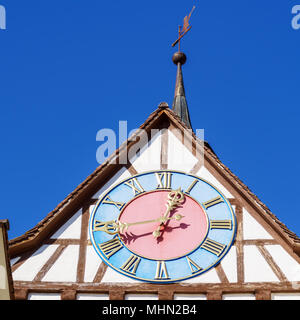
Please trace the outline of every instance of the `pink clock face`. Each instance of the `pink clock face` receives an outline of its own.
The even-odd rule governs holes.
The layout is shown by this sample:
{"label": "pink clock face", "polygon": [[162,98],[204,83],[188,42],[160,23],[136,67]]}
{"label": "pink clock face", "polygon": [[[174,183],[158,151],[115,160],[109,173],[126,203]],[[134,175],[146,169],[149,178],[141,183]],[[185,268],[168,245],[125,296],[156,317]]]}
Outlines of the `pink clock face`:
{"label": "pink clock face", "polygon": [[[206,236],[208,231],[208,219],[206,214],[199,203],[189,196],[185,194],[183,203],[171,210],[167,217],[171,217],[160,230],[161,234],[159,237],[154,237],[153,232],[160,226],[159,222],[146,223],[142,224],[132,225],[128,230],[121,234],[121,240],[128,249],[134,253],[149,259],[158,260],[170,260],[187,254],[193,251],[202,243]],[[166,214],[168,197],[170,191],[161,190],[146,193],[131,200],[123,209],[120,214],[119,221],[129,223],[134,223],[141,221],[155,220]],[[176,213],[183,216],[179,221],[175,220]]]}

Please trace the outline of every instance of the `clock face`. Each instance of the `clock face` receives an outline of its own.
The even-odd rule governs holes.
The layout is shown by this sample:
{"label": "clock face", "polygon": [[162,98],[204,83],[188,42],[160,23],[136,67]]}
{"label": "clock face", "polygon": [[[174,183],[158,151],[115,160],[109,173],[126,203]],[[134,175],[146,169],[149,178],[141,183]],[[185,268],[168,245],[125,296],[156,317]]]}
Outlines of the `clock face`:
{"label": "clock face", "polygon": [[234,240],[236,229],[236,222],[233,210],[223,194],[208,182],[196,176],[175,171],[156,171],[143,173],[127,179],[110,189],[97,203],[92,213],[89,226],[90,238],[95,250],[104,262],[117,271],[132,278],[145,281],[165,283],[179,281],[200,275],[216,265],[225,255],[229,250]]}

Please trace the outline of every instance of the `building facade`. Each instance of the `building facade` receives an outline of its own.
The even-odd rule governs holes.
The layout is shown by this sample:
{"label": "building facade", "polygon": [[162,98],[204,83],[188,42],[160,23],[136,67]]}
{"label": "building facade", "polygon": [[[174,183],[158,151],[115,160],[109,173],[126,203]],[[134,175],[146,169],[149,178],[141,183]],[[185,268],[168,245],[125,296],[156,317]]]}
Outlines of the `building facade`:
{"label": "building facade", "polygon": [[14,296],[13,291],[13,284],[11,272],[10,262],[8,252],[8,239],[7,232],[9,229],[9,224],[7,220],[0,220],[0,300],[9,300],[13,299]]}
{"label": "building facade", "polygon": [[[19,300],[49,299],[62,300],[104,299],[119,300],[158,299],[162,300],[183,299],[216,300],[244,299],[259,300],[284,299],[300,299],[300,239],[283,224],[249,189],[246,185],[223,164],[209,144],[198,138],[192,130],[186,102],[181,67],[185,60],[181,53],[172,58],[178,69],[175,94],[172,110],[166,103],[161,103],[133,135],[35,227],[19,237],[10,241],[9,248],[15,296]],[[133,155],[128,152],[139,144],[140,151]],[[155,219],[151,216],[158,207],[160,211]],[[147,140],[139,138],[146,133]],[[120,158],[129,160],[121,163]]]}

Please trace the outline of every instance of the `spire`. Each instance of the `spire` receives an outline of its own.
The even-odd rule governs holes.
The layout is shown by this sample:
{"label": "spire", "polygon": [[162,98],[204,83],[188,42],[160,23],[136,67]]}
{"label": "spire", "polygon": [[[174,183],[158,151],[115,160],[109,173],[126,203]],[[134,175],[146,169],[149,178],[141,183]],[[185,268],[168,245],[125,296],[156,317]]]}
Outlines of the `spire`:
{"label": "spire", "polygon": [[187,33],[192,27],[189,23],[192,13],[196,7],[194,5],[189,15],[184,17],[183,26],[179,26],[178,31],[178,36],[177,41],[173,42],[172,47],[178,44],[178,52],[175,53],[172,58],[173,62],[177,65],[177,75],[176,80],[175,93],[172,108],[173,110],[187,126],[190,130],[192,128],[186,99],[183,81],[182,71],[181,67],[186,61],[186,55],[180,51],[180,44],[181,40]]}
{"label": "spire", "polygon": [[186,125],[187,127],[191,129],[192,128],[186,99],[185,94],[185,92],[183,80],[182,70],[181,66],[186,62],[186,55],[182,52],[179,51],[174,54],[172,58],[173,62],[177,65],[177,74],[176,78],[175,93],[172,108],[173,110],[180,118]]}

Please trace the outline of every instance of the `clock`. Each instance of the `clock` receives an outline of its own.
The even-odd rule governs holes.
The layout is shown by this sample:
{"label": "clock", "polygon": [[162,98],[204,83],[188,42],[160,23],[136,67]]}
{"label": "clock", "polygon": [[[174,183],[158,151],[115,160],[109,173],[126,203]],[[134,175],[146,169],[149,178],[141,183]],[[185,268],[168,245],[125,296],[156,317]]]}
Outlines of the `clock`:
{"label": "clock", "polygon": [[215,187],[207,181],[194,175],[176,171],[162,170],[142,173],[128,178],[114,186],[98,201],[91,215],[89,225],[90,238],[93,246],[100,258],[109,266],[120,273],[134,279],[155,283],[168,283],[180,281],[203,274],[218,264],[230,249],[234,241],[236,230],[236,219],[231,205],[222,193]]}

